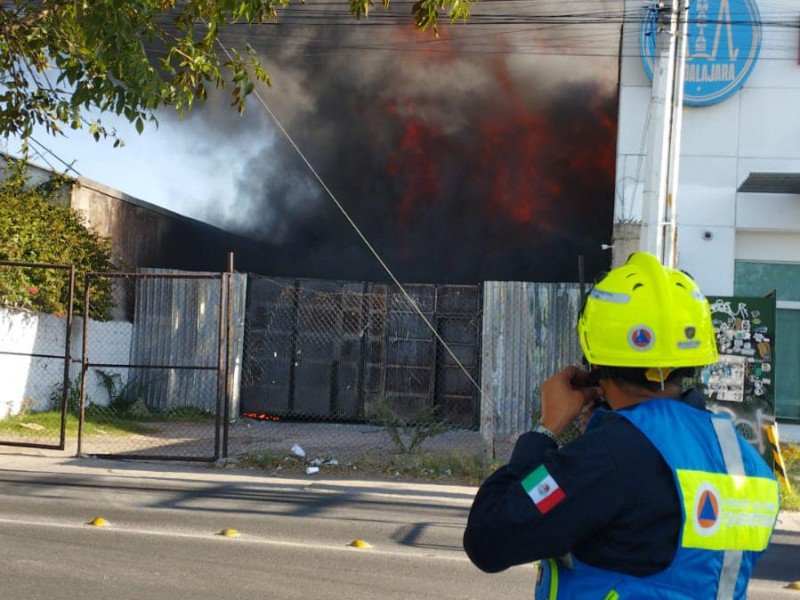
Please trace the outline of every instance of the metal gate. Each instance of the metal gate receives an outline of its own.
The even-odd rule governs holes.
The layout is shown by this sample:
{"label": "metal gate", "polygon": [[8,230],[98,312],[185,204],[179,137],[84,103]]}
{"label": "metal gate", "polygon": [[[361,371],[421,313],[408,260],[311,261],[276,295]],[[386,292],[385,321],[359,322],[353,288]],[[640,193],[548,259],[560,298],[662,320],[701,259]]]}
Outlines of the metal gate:
{"label": "metal gate", "polygon": [[[0,319],[0,376],[4,380],[0,408],[0,445],[64,450],[65,445],[69,404],[77,405],[77,389],[70,380],[72,317],[74,297],[75,274],[73,266],[64,265],[0,261],[0,293],[3,297],[5,308]],[[61,291],[51,296],[66,313],[63,322],[56,316],[34,312],[44,300],[41,286],[47,285],[52,292]],[[53,434],[53,423],[58,423],[57,434]]]}
{"label": "metal gate", "polygon": [[[396,286],[372,283],[270,278],[251,275],[248,292],[240,415],[249,418],[352,422],[371,422],[378,403],[385,399],[395,413],[411,420],[423,410],[435,408],[440,418],[458,427],[477,427],[480,394],[475,382],[479,379],[481,287],[477,286],[435,285],[411,285],[405,286],[419,313]],[[441,339],[453,352],[445,351]],[[435,328],[438,338],[425,321]]]}
{"label": "metal gate", "polygon": [[[224,425],[230,391],[228,361],[230,332],[229,303],[232,273],[210,274],[163,272],[141,273],[92,273],[86,276],[81,379],[80,427],[77,453],[102,457],[177,460],[213,461],[225,454]],[[93,290],[112,286],[117,310],[124,317],[105,322],[91,318]]]}

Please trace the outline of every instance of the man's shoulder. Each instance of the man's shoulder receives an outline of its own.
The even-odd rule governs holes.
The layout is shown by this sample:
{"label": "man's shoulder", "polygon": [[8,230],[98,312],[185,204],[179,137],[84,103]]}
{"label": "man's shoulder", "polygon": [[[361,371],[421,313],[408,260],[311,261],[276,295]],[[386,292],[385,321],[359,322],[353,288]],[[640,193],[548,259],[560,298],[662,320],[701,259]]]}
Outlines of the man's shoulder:
{"label": "man's shoulder", "polygon": [[615,411],[604,411],[593,417],[591,426],[577,439],[588,445],[595,446],[600,445],[610,449],[633,443],[638,443],[646,438],[638,429],[638,428],[621,414]]}
{"label": "man's shoulder", "polygon": [[660,456],[657,450],[647,436],[620,412],[614,411],[603,411],[594,417],[592,425],[576,441],[583,450],[589,452],[599,451],[601,448],[616,460],[623,462],[647,463],[660,460]]}
{"label": "man's shoulder", "polygon": [[630,425],[629,421],[619,412],[608,409],[599,409],[593,414],[588,426],[584,435],[588,435],[592,434],[597,430],[603,430],[607,433],[609,430],[624,429]]}

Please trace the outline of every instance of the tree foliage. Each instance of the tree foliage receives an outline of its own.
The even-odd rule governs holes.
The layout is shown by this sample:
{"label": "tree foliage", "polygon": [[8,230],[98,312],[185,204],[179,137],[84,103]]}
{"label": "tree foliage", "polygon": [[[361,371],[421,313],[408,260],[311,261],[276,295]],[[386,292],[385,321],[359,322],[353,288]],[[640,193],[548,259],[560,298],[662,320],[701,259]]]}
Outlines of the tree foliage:
{"label": "tree foliage", "polygon": [[[104,272],[114,270],[113,254],[108,240],[89,230],[84,224],[80,213],[60,203],[59,192],[68,179],[58,175],[37,186],[30,185],[22,162],[13,161],[6,164],[0,176],[0,261],[24,263],[75,265],[76,281],[81,281],[86,272]],[[67,313],[69,301],[68,271],[38,267],[6,266],[0,265],[0,305],[63,315]],[[96,281],[91,290],[91,318],[105,320],[109,318],[114,304],[111,282],[107,279]],[[83,313],[82,298],[76,293],[74,310],[78,315]]]}
{"label": "tree foliage", "polygon": [[[95,139],[115,135],[98,121],[84,123],[84,113],[91,110],[124,116],[140,133],[158,107],[169,107],[182,114],[207,97],[207,89],[232,84],[232,104],[241,112],[257,81],[269,82],[269,77],[251,46],[241,52],[221,47],[220,32],[233,23],[260,24],[277,21],[280,9],[289,5],[290,0],[85,0],[73,2],[58,0],[7,0],[0,3],[0,135],[15,135],[26,141],[38,123],[52,134],[87,126]],[[451,21],[468,18],[471,0],[419,0],[413,5],[412,14],[416,27],[437,31],[440,13],[446,13]],[[359,19],[367,17],[374,0],[348,0],[350,14]],[[380,0],[388,8],[389,0]]]}

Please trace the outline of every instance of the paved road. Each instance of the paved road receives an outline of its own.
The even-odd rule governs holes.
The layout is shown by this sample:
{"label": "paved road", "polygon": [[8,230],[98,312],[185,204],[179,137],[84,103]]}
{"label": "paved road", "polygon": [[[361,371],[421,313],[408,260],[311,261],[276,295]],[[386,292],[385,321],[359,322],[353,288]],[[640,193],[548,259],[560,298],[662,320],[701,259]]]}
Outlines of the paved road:
{"label": "paved road", "polygon": [[[252,599],[397,599],[529,597],[531,568],[515,569],[499,577],[487,577],[472,566],[461,552],[460,537],[472,490],[424,485],[418,489],[370,483],[343,486],[334,482],[281,480],[188,470],[177,475],[159,470],[132,473],[94,463],[95,469],[36,470],[33,464],[27,471],[0,468],[0,568],[5,576],[2,597],[29,600],[79,597],[83,600]],[[358,537],[374,545],[362,551],[347,545]],[[111,523],[98,529],[84,524],[99,515]],[[228,527],[242,534],[234,539],[215,534]]]}
{"label": "paved road", "polygon": [[[0,568],[3,574],[3,598],[37,600],[79,597],[83,600],[252,599],[438,599],[531,598],[532,567],[519,567],[499,575],[485,575],[472,566],[461,551],[460,537],[474,488],[373,482],[274,479],[255,474],[172,465],[32,457],[4,453],[0,455]],[[800,592],[784,589],[787,582],[800,579],[800,515],[785,516],[772,548],[761,564],[749,597],[756,599],[800,598]],[[347,544],[360,537],[373,547],[359,550]],[[85,524],[99,515],[110,523],[100,528]],[[238,529],[240,537],[228,538],[217,534],[224,529]]]}

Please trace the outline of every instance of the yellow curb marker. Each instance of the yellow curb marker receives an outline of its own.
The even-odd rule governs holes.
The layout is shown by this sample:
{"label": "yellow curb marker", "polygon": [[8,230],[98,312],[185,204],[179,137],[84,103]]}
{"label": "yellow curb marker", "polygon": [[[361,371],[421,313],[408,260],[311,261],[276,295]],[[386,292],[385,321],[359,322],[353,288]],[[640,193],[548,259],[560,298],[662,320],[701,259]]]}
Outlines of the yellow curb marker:
{"label": "yellow curb marker", "polygon": [[109,525],[108,521],[106,520],[102,517],[97,517],[87,523],[87,525],[93,526],[96,527],[105,527]]}
{"label": "yellow curb marker", "polygon": [[370,548],[373,546],[372,545],[365,541],[361,539],[356,539],[349,543],[348,545],[359,549],[365,549]]}
{"label": "yellow curb marker", "polygon": [[218,534],[218,535],[226,537],[237,537],[240,535],[238,531],[234,529],[222,529]]}

